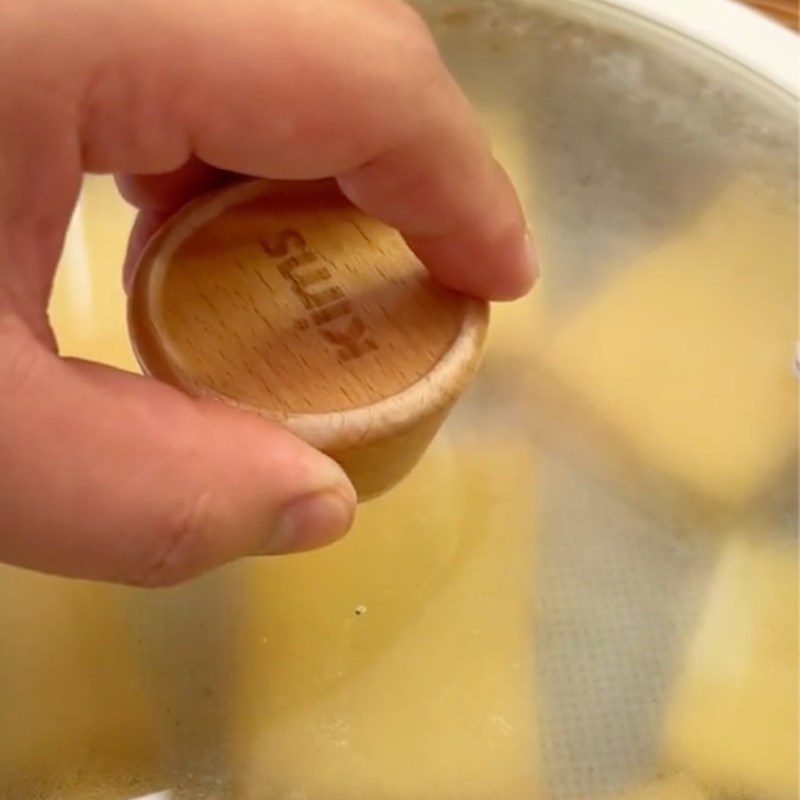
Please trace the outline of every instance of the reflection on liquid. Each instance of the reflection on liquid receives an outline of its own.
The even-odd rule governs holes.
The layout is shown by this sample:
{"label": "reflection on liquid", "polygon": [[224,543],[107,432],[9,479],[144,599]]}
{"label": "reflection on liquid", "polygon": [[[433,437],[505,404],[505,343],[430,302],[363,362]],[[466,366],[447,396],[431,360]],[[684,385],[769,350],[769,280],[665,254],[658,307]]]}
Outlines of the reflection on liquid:
{"label": "reflection on liquid", "polygon": [[[118,800],[170,788],[173,800],[417,800],[530,798],[541,782],[553,800],[617,794],[663,765],[688,773],[668,797],[692,797],[696,781],[785,800],[797,752],[791,630],[797,619],[788,579],[797,546],[726,544],[733,529],[788,540],[795,532],[796,388],[790,365],[795,342],[796,122],[782,104],[703,52],[677,54],[675,40],[645,29],[608,33],[607,20],[585,3],[572,21],[558,17],[569,4],[420,0],[456,74],[477,103],[527,206],[542,252],[543,278],[533,297],[494,310],[486,365],[420,469],[392,494],[363,508],[355,535],[325,553],[235,565],[179,589],[150,593],[66,582],[0,570],[0,791],[4,800]],[[51,315],[63,352],[135,369],[126,333],[119,270],[132,217],[106,178],[89,178],[56,283]],[[721,561],[714,571],[715,552],[689,535],[713,524]],[[693,497],[725,513],[697,515]],[[754,729],[771,754],[750,745]]]}

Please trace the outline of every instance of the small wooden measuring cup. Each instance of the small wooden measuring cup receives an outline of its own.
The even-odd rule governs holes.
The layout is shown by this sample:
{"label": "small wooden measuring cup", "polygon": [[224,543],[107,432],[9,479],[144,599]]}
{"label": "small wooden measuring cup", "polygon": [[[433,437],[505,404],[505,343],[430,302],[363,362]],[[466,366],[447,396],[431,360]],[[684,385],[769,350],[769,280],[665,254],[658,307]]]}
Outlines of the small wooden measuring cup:
{"label": "small wooden measuring cup", "polygon": [[410,471],[477,370],[488,321],[488,303],[447,290],[432,279],[396,231],[351,206],[332,182],[292,182],[246,181],[194,201],[178,212],[149,243],[136,270],[129,305],[129,326],[135,353],[144,371],[195,396],[215,399],[259,414],[282,425],[341,463],[362,500],[381,494]]}

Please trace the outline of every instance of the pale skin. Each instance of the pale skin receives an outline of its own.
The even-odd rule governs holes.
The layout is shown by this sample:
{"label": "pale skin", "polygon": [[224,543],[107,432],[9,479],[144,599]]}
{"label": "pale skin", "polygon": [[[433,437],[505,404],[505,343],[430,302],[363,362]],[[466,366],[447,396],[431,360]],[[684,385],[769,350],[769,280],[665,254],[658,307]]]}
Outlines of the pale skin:
{"label": "pale skin", "polygon": [[246,555],[275,554],[322,546],[342,536],[351,525],[356,497],[339,466],[276,426],[217,404],[197,402],[160,383],[92,363],[60,357],[45,313],[53,276],[83,172],[114,173],[123,196],[139,209],[125,272],[150,232],[189,197],[234,173],[285,179],[335,177],[353,203],[398,228],[434,276],[453,288],[492,299],[514,299],[531,288],[536,270],[521,210],[508,178],[498,166],[468,104],[440,60],[429,33],[413,11],[396,0],[233,0],[223,3],[151,0],[111,3],[104,0],[4,0],[0,10],[0,561],[56,574],[142,585],[170,585]]}

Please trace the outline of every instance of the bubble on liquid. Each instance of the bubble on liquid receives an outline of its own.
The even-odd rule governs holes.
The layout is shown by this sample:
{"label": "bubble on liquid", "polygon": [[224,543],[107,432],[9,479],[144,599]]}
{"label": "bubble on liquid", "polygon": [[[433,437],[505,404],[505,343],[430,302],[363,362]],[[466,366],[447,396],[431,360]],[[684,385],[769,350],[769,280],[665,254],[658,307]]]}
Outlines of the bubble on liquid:
{"label": "bubble on liquid", "polygon": [[349,722],[344,719],[338,719],[324,726],[324,728],[331,744],[336,747],[341,749],[349,746],[351,741],[350,726]]}

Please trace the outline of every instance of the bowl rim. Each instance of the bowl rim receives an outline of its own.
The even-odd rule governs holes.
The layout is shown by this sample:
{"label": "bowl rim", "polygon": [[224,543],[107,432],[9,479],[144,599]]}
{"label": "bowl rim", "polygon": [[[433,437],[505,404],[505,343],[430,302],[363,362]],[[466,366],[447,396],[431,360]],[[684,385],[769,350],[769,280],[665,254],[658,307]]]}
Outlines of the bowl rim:
{"label": "bowl rim", "polygon": [[592,0],[592,4],[612,6],[668,28],[713,50],[763,77],[795,97],[800,97],[800,38],[795,33],[753,9],[732,0],[608,0]]}
{"label": "bowl rim", "polygon": [[298,195],[330,192],[335,183],[328,179],[313,181],[277,181],[259,178],[249,178],[203,194],[186,204],[167,220],[146,245],[136,265],[127,306],[128,331],[135,358],[144,374],[158,379],[194,397],[215,400],[259,415],[271,421],[280,423],[318,449],[342,449],[370,444],[406,432],[446,411],[471,381],[481,363],[489,318],[489,303],[484,300],[459,294],[460,323],[457,335],[426,373],[396,393],[364,404],[346,408],[303,412],[259,407],[195,382],[172,356],[154,318],[160,303],[160,291],[173,254],[193,233],[226,210],[258,197],[288,193]]}

